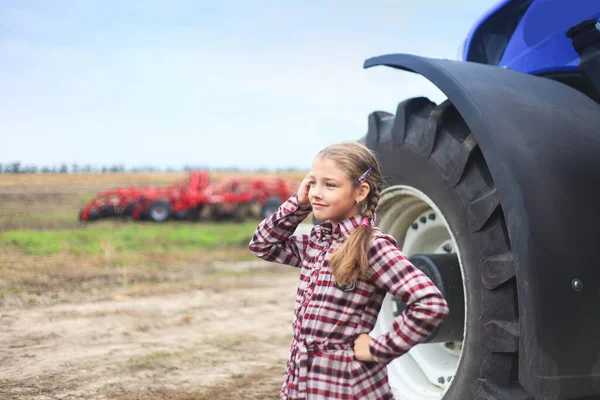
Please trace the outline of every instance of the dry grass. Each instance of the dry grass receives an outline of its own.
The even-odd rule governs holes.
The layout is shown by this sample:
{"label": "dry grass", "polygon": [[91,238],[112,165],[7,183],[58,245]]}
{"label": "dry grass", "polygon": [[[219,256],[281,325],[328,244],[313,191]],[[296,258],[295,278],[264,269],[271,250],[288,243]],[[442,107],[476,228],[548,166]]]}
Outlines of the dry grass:
{"label": "dry grass", "polygon": [[159,369],[163,370],[167,369],[176,368],[176,364],[182,356],[189,354],[188,352],[179,352],[175,353],[166,351],[158,351],[142,356],[134,357],[129,360],[125,367],[128,372],[134,372],[142,370],[152,370]]}
{"label": "dry grass", "polygon": [[[110,389],[104,394],[108,399],[117,400],[225,400],[238,399],[257,400],[278,399],[281,386],[282,366],[270,366],[268,367],[258,367],[241,374],[235,375],[231,378],[197,389],[177,389],[156,385],[135,390],[118,390]],[[65,380],[60,374],[43,375],[38,381],[20,381],[0,380],[0,393],[15,393],[16,388],[24,396],[17,399],[54,398],[66,389],[76,389],[79,383],[74,380]],[[150,369],[176,369],[166,363],[174,357],[171,353],[163,353],[150,354],[145,362],[150,361]],[[133,359],[133,365],[141,360]],[[140,369],[129,370],[130,374]],[[80,398],[70,396],[66,398]]]}
{"label": "dry grass", "polygon": [[[79,174],[0,174],[0,188],[72,188],[121,185],[168,185],[187,177],[189,173],[108,173],[104,174],[81,173]],[[217,181],[224,178],[235,177],[248,177],[275,176],[301,180],[305,177],[307,172],[286,172],[266,174],[262,173],[216,172],[210,173],[211,179]]]}
{"label": "dry grass", "polygon": [[71,193],[4,193],[0,192],[0,232],[9,230],[32,229],[85,228],[78,220],[79,211],[89,200],[95,196],[95,192]]}
{"label": "dry grass", "polygon": [[110,398],[122,400],[222,400],[239,399],[256,400],[275,399],[279,398],[279,393],[281,386],[280,376],[282,368],[276,367],[269,367],[267,368],[257,368],[246,373],[237,375],[232,378],[198,390],[185,390],[158,388],[135,391],[113,392],[109,394]]}
{"label": "dry grass", "polygon": [[267,274],[273,271],[276,267],[257,270],[231,269],[215,266],[215,262],[225,260],[232,262],[256,260],[245,247],[201,249],[185,254],[175,252],[163,254],[159,260],[151,254],[140,253],[137,259],[129,258],[130,264],[118,259],[107,260],[104,255],[94,256],[83,256],[61,253],[50,256],[26,256],[16,252],[4,252],[0,258],[0,307],[19,308],[115,298],[119,296],[132,297],[140,297],[172,294],[194,289],[206,289],[221,290],[226,288],[256,286],[248,277],[259,274]]}

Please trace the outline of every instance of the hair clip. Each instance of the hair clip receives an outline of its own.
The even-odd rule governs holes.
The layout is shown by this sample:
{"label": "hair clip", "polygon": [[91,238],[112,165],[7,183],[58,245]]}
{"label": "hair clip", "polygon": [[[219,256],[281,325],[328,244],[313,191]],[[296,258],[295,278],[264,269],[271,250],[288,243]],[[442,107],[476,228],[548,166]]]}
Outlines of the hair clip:
{"label": "hair clip", "polygon": [[370,166],[361,176],[358,180],[358,182],[363,183],[366,181],[370,174],[372,170],[372,169]]}
{"label": "hair clip", "polygon": [[366,227],[371,227],[371,223],[367,218],[363,218],[360,224],[361,225],[368,226]]}

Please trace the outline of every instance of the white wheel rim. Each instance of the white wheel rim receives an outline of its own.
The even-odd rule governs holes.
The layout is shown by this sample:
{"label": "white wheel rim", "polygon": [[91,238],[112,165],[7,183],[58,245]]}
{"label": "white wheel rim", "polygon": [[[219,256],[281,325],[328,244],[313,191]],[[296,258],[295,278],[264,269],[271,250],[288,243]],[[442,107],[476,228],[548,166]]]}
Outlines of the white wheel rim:
{"label": "white wheel rim", "polygon": [[167,213],[166,212],[166,208],[163,206],[159,206],[152,209],[151,214],[154,220],[161,220],[165,218]]}
{"label": "white wheel rim", "polygon": [[[377,224],[382,231],[394,237],[398,242],[399,247],[407,257],[417,253],[456,253],[460,264],[464,291],[464,272],[460,257],[459,249],[448,225],[440,210],[430,198],[415,188],[407,186],[394,186],[383,191],[378,209]],[[410,400],[441,399],[450,386],[461,359],[463,343],[454,343],[447,345],[443,343],[429,343],[417,345],[406,354],[391,362],[387,367],[389,382],[396,400]],[[376,337],[391,330],[393,314],[397,306],[390,294],[385,297],[376,325],[370,335]],[[467,318],[467,308],[465,302],[465,322]]]}

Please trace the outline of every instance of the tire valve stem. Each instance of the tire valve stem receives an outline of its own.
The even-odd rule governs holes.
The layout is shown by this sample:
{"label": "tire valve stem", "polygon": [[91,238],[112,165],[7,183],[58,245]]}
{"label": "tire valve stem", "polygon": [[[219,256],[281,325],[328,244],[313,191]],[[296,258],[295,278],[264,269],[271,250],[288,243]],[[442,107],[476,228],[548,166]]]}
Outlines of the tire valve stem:
{"label": "tire valve stem", "polygon": [[581,279],[579,278],[574,278],[572,282],[572,286],[573,290],[577,291],[581,291],[583,288],[583,283]]}

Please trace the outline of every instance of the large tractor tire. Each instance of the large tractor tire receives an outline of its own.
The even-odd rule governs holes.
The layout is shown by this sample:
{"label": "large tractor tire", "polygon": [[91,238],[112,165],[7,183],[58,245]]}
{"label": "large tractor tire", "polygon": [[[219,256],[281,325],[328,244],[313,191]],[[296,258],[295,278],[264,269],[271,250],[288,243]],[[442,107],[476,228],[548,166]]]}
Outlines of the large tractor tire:
{"label": "large tractor tire", "polygon": [[164,222],[170,218],[171,214],[171,204],[167,201],[162,200],[158,200],[152,202],[148,208],[148,213],[147,211],[148,216],[152,221],[157,222]]}
{"label": "large tractor tire", "polygon": [[[400,103],[396,116],[383,112],[372,113],[369,118],[369,131],[362,141],[378,154],[386,184],[377,209],[377,224],[381,230],[395,237],[401,250],[418,266],[416,260],[444,258],[456,266],[452,269],[444,269],[444,262],[437,266],[445,281],[455,281],[459,284],[443,290],[450,306],[450,314],[440,327],[459,327],[454,334],[418,345],[388,365],[389,380],[396,399],[408,400],[435,399],[453,400],[504,399],[530,399],[518,381],[518,301],[511,246],[500,201],[486,162],[471,132],[453,105],[448,101],[437,106],[426,98],[414,98]],[[388,294],[385,299],[372,335],[376,336],[388,331],[402,304]]]}

